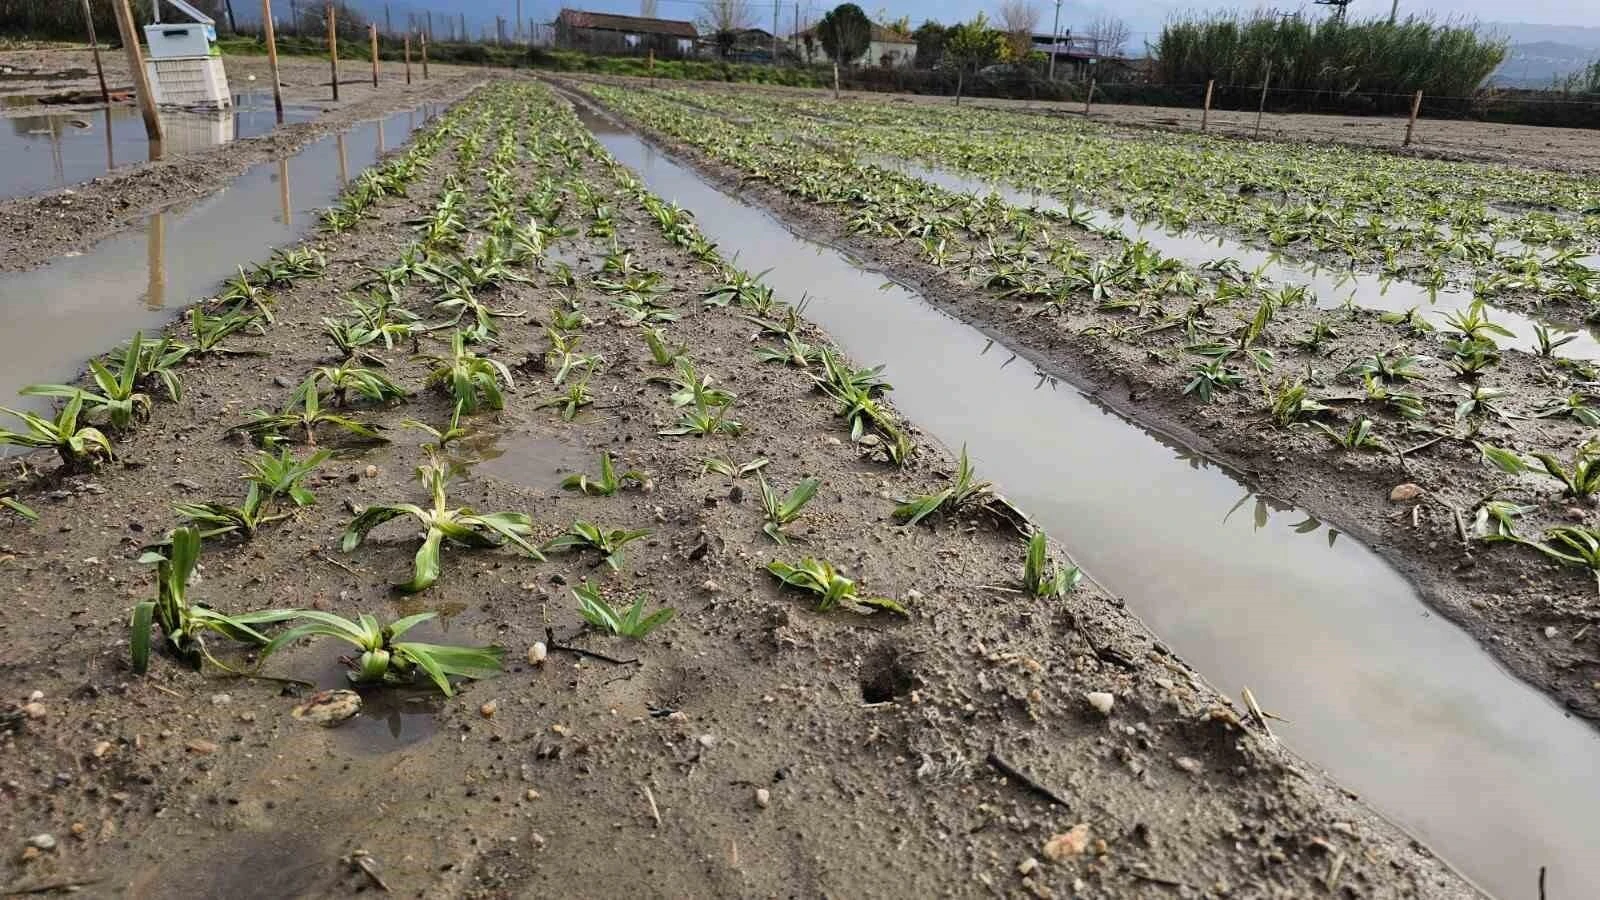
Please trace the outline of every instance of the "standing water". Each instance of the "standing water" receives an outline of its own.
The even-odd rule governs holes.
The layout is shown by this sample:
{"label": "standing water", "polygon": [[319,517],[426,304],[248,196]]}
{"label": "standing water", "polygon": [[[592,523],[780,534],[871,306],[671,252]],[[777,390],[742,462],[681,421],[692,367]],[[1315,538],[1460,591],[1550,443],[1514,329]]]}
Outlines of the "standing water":
{"label": "standing water", "polygon": [[1479,885],[1503,897],[1534,897],[1540,866],[1548,866],[1548,897],[1582,897],[1600,882],[1600,832],[1593,828],[1593,799],[1600,796],[1600,735],[1497,666],[1467,634],[1427,610],[1410,584],[1371,550],[1322,526],[1307,514],[1256,498],[1253,515],[1244,508],[1252,492],[1223,470],[1130,424],[1028,365],[972,327],[941,313],[919,296],[860,268],[842,253],[797,237],[773,218],[720,192],[638,139],[593,117],[586,119],[610,153],[635,171],[655,194],[689,208],[721,251],[789,298],[810,297],[806,312],[862,364],[885,363],[896,406],[948,446],[967,446],[983,473],[1011,473],[1002,488],[1106,587],[1124,598],[1162,640],[1215,683],[1234,692],[1248,685],[1266,707],[1289,720],[1273,726],[1290,747],[1422,840]]}
{"label": "standing water", "polygon": [[[20,98],[28,101],[27,113],[7,114],[0,107],[0,159],[7,163],[0,171],[0,199],[67,187],[104,174],[118,167],[147,162],[150,146],[140,114],[132,103],[96,109],[56,110],[33,103],[31,98]],[[271,94],[257,91],[236,95],[234,108],[215,112],[172,110],[162,112],[165,156],[180,155],[271,132],[277,125]],[[285,108],[285,123],[311,121],[321,112],[316,107],[292,106]]]}
{"label": "standing water", "polygon": [[[27,383],[69,381],[83,368],[85,359],[127,340],[137,329],[151,335],[173,318],[175,310],[210,295],[221,281],[236,273],[238,264],[266,257],[273,248],[289,244],[315,225],[319,211],[333,201],[350,176],[376,161],[427,120],[423,111],[412,111],[369,122],[311,143],[290,157],[253,166],[224,188],[181,210],[153,214],[142,226],[99,243],[82,255],[65,257],[35,269],[0,276],[0,358],[7,362],[0,374],[0,398],[10,398]],[[42,409],[49,403],[41,398],[22,398],[16,403],[0,399],[0,405]]]}

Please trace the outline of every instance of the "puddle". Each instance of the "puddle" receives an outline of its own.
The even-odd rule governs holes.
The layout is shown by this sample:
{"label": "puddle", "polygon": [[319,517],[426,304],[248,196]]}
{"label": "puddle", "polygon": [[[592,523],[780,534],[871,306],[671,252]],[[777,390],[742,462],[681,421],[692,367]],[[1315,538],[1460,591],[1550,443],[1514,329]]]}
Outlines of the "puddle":
{"label": "puddle", "polygon": [[[1245,271],[1257,271],[1274,283],[1308,286],[1315,294],[1319,308],[1331,309],[1349,301],[1362,308],[1400,313],[1415,308],[1440,329],[1449,314],[1468,308],[1474,299],[1470,291],[1451,289],[1432,290],[1414,282],[1386,279],[1371,274],[1290,262],[1270,252],[1219,236],[1171,231],[1160,225],[1080,206],[1094,225],[1114,229],[1132,241],[1144,241],[1165,256],[1179,259],[1192,266],[1222,258],[1234,258]],[[1069,207],[1050,195],[893,157],[867,156],[863,160],[954,191],[982,196],[993,193],[1012,206],[1064,211]],[[1591,330],[1541,321],[1521,313],[1489,305],[1490,319],[1513,333],[1513,338],[1503,339],[1512,347],[1536,353],[1536,324],[1576,338],[1559,350],[1561,357],[1600,361],[1600,341]]]}
{"label": "puddle", "polygon": [[462,442],[463,448],[474,454],[476,458],[469,462],[476,477],[487,476],[533,489],[539,493],[553,496],[562,493],[560,485],[565,476],[582,472],[597,474],[599,470],[598,456],[558,436],[519,430],[505,431],[469,438]]}
{"label": "puddle", "polygon": [[[118,104],[109,108],[61,110],[35,106],[39,113],[0,117],[0,159],[7,164],[0,168],[0,199],[68,187],[102,175],[119,166],[149,161],[149,144],[139,112],[132,104]],[[236,95],[235,109],[212,113],[163,110],[165,156],[187,154],[236,140],[268,133],[277,126],[271,95],[260,91]],[[285,108],[285,123],[310,121],[321,112],[316,107],[294,106]]]}
{"label": "puddle", "polygon": [[[253,166],[220,190],[181,209],[151,215],[143,226],[100,242],[81,255],[61,258],[41,267],[17,273],[0,274],[0,388],[0,398],[11,398],[28,383],[69,381],[79,375],[89,355],[110,350],[139,330],[155,334],[183,307],[208,295],[241,264],[266,258],[273,248],[288,245],[313,228],[321,210],[332,203],[348,176],[378,161],[385,140],[389,146],[405,140],[426,118],[413,112],[393,115],[308,144],[293,156]],[[0,404],[41,410],[49,404],[39,398],[21,398]]]}
{"label": "puddle", "polygon": [[1600,735],[1503,670],[1466,634],[1427,610],[1407,581],[1369,549],[1327,530],[1305,513],[1264,500],[1250,507],[1251,493],[1226,472],[1129,424],[913,294],[855,266],[842,254],[794,236],[774,219],[723,194],[636,138],[603,128],[599,140],[661,197],[692,209],[709,239],[788,298],[810,297],[807,313],[862,364],[886,364],[896,406],[952,449],[967,444],[982,475],[1002,477],[1002,488],[1072,552],[1087,571],[1121,597],[1183,658],[1230,694],[1247,685],[1268,709],[1290,720],[1273,726],[1297,752],[1405,828],[1487,890],[1508,897],[1533,896],[1540,866],[1547,866],[1550,897],[1581,896],[1600,883],[1600,834],[1592,826],[1593,797],[1600,796]]}

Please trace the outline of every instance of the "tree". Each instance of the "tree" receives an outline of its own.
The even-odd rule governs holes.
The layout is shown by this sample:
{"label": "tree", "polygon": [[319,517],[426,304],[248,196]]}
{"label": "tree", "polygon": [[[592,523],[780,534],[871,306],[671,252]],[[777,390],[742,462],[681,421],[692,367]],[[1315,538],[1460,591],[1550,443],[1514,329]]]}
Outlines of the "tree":
{"label": "tree", "polygon": [[949,29],[934,21],[928,19],[911,34],[917,45],[915,61],[918,68],[931,69],[939,65],[943,56]]}
{"label": "tree", "polygon": [[838,6],[823,16],[816,28],[817,37],[829,58],[842,65],[851,65],[867,53],[870,45],[872,24],[860,7],[852,3],[846,3]]}
{"label": "tree", "polygon": [[703,6],[699,22],[701,29],[709,34],[718,49],[719,55],[726,57],[736,43],[739,32],[751,27],[754,19],[749,3],[745,0],[707,0]]}
{"label": "tree", "polygon": [[972,21],[954,26],[948,30],[944,50],[944,61],[957,69],[958,79],[955,101],[959,104],[966,71],[969,67],[975,72],[979,69],[1001,58],[1007,48],[1007,39],[1003,32],[990,27],[984,14],[980,12]]}
{"label": "tree", "polygon": [[1004,32],[1011,51],[1011,58],[1019,60],[1025,59],[1032,50],[1032,37],[1037,29],[1040,16],[1038,9],[1026,0],[1000,0],[998,11],[999,24]]}
{"label": "tree", "polygon": [[1093,19],[1086,30],[1087,35],[1095,40],[1098,54],[1105,57],[1120,58],[1124,56],[1131,32],[1127,23],[1116,17],[1102,15]]}

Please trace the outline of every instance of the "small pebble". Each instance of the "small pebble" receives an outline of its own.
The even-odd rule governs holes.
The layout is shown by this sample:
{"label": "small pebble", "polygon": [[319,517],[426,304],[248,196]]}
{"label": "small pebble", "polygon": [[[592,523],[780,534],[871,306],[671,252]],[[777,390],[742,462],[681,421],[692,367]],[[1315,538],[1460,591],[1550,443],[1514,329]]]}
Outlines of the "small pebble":
{"label": "small pebble", "polygon": [[364,473],[367,478],[375,478],[379,473],[378,466],[369,464],[365,469]]}
{"label": "small pebble", "polygon": [[766,788],[758,788],[755,793],[755,801],[757,806],[764,809],[769,807],[771,802],[771,796],[770,791]]}
{"label": "small pebble", "polygon": [[211,696],[210,701],[213,706],[220,706],[230,704],[232,701],[231,695],[224,693],[218,693]]}
{"label": "small pebble", "polygon": [[32,719],[39,719],[44,717],[47,712],[46,708],[42,703],[34,702],[23,704],[21,710],[26,717]]}
{"label": "small pebble", "polygon": [[1546,626],[1543,631],[1544,636],[1548,639],[1553,639],[1559,635],[1559,629],[1554,626]]}
{"label": "small pebble", "polygon": [[721,589],[719,583],[714,580],[707,579],[701,586],[706,593],[718,593]]}
{"label": "small pebble", "polygon": [[526,800],[531,801],[539,799],[542,795],[536,790],[531,788],[526,790],[525,795]]}
{"label": "small pebble", "polygon": [[1091,707],[1104,716],[1110,716],[1116,698],[1109,692],[1089,692],[1083,696]]}
{"label": "small pebble", "polygon": [[1017,872],[1020,876],[1027,877],[1036,871],[1039,865],[1038,860],[1031,856],[1021,861],[1017,867]]}
{"label": "small pebble", "polygon": [[46,833],[41,833],[30,837],[27,842],[28,846],[35,848],[42,851],[53,851],[57,845],[57,840],[52,834]]}
{"label": "small pebble", "polygon": [[206,755],[214,753],[219,749],[219,745],[213,742],[205,740],[194,740],[187,743],[186,748],[189,752],[201,755]]}
{"label": "small pebble", "polygon": [[1083,822],[1074,826],[1066,832],[1056,834],[1047,841],[1043,849],[1044,856],[1054,863],[1083,854],[1089,845],[1089,826]]}
{"label": "small pebble", "polygon": [[530,665],[542,665],[547,658],[548,650],[545,642],[536,642],[527,650],[527,659]]}
{"label": "small pebble", "polygon": [[1191,774],[1198,774],[1202,769],[1202,764],[1194,758],[1186,757],[1179,757],[1174,760],[1175,765],[1182,770]]}
{"label": "small pebble", "polygon": [[1405,502],[1417,499],[1422,495],[1423,489],[1415,483],[1404,483],[1394,487],[1389,494],[1390,502]]}
{"label": "small pebble", "polygon": [[481,716],[487,719],[492,718],[498,710],[497,701],[489,701],[481,705],[479,711]]}

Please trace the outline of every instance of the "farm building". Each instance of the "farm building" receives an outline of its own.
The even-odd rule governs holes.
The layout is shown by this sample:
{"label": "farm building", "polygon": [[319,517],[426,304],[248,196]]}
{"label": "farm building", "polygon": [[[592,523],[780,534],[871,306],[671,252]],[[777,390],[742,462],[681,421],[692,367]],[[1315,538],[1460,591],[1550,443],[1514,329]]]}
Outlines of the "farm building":
{"label": "farm building", "polygon": [[643,53],[652,49],[658,57],[685,57],[695,55],[698,33],[692,22],[562,9],[554,23],[555,44],[559,48],[602,53]]}
{"label": "farm building", "polygon": [[[867,51],[859,59],[848,61],[855,64],[874,65],[890,68],[911,66],[915,60],[917,48],[916,40],[907,32],[874,23],[871,28],[871,37]],[[810,62],[832,62],[813,28],[795,34],[793,41],[794,51],[800,58]]]}

